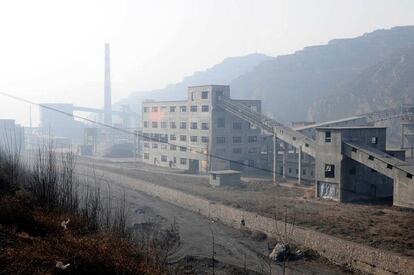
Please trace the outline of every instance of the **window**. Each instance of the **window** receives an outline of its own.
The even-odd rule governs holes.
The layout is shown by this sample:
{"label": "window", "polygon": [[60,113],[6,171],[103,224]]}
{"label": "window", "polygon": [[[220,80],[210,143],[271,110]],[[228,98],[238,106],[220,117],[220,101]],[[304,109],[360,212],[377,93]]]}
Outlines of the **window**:
{"label": "window", "polygon": [[288,171],[289,174],[292,174],[292,168],[289,168]]}
{"label": "window", "polygon": [[152,128],[158,128],[158,122],[153,121],[152,124]]}
{"label": "window", "polygon": [[208,124],[209,123],[202,123],[201,126],[202,130],[208,130],[209,129]]}
{"label": "window", "polygon": [[158,112],[158,108],[159,107],[156,106],[152,107],[152,112]]}
{"label": "window", "polygon": [[234,136],[232,139],[233,143],[241,143],[242,141],[242,137],[240,136]]}
{"label": "window", "polygon": [[175,112],[176,110],[176,106],[170,106],[170,112]]}
{"label": "window", "polygon": [[180,141],[186,141],[187,139],[186,140],[187,136],[185,135],[180,135]]}
{"label": "window", "polygon": [[154,133],[156,134],[152,133],[151,134],[151,139],[152,141],[156,140],[154,141],[159,141],[160,139],[160,134]]}
{"label": "window", "polygon": [[161,106],[160,109],[160,111],[165,113],[167,111],[167,107],[165,106]]}
{"label": "window", "polygon": [[233,148],[232,151],[233,154],[241,154],[242,152],[242,148]]}
{"label": "window", "polygon": [[170,145],[170,150],[175,151],[176,151],[176,145]]}
{"label": "window", "polygon": [[298,174],[298,169],[295,169],[295,173]]}
{"label": "window", "polygon": [[393,168],[393,166],[389,164],[387,164],[387,168],[392,170]]}
{"label": "window", "polygon": [[233,122],[233,129],[238,130],[242,129],[242,122]]}
{"label": "window", "polygon": [[197,142],[198,138],[197,140],[197,136],[191,136],[190,139],[191,142]]}
{"label": "window", "polygon": [[173,157],[173,162],[176,163],[177,163],[177,158],[175,157]]}
{"label": "window", "polygon": [[197,126],[197,122],[192,122],[190,126],[191,129],[197,129],[198,125]]}
{"label": "window", "polygon": [[161,124],[161,128],[167,128],[167,122],[166,121],[162,121]]}
{"label": "window", "polygon": [[378,138],[376,137],[372,137],[371,140],[371,144],[377,144],[378,142]]}
{"label": "window", "polygon": [[180,125],[180,129],[186,129],[187,128],[186,123],[187,122],[181,122]]}
{"label": "window", "polygon": [[186,147],[180,146],[180,151],[185,152],[186,151]]}
{"label": "window", "polygon": [[143,112],[145,113],[149,112],[149,107],[144,107]]}
{"label": "window", "polygon": [[201,138],[201,142],[204,143],[208,143],[209,141],[209,140],[208,136],[202,136]]}
{"label": "window", "polygon": [[207,91],[202,91],[201,94],[201,98],[204,99],[208,99],[208,96],[209,92]]}
{"label": "window", "polygon": [[148,128],[149,124],[148,121],[144,121],[143,124],[144,124],[144,128]]}
{"label": "window", "polygon": [[352,167],[349,171],[349,174],[352,175],[356,175],[356,167]]}
{"label": "window", "polygon": [[175,129],[176,127],[176,122],[170,122],[170,128]]}
{"label": "window", "polygon": [[335,165],[331,164],[325,164],[325,178],[335,178]]}
{"label": "window", "polygon": [[209,106],[207,105],[202,105],[202,112],[209,112]]}
{"label": "window", "polygon": [[368,159],[370,160],[374,160],[374,157],[371,155],[369,155]]}
{"label": "window", "polygon": [[218,118],[217,121],[217,127],[220,128],[225,128],[225,119],[223,118]]}
{"label": "window", "polygon": [[152,143],[152,147],[153,149],[157,149],[158,148],[158,144],[156,143]]}
{"label": "window", "polygon": [[257,147],[253,147],[248,149],[248,153],[258,153],[258,148]]}
{"label": "window", "polygon": [[306,175],[306,169],[303,169],[302,174],[305,175]]}
{"label": "window", "polygon": [[197,112],[197,106],[196,105],[192,105],[190,108],[190,111],[193,112]]}
{"label": "window", "polygon": [[161,146],[160,146],[162,150],[167,150],[167,144],[161,144]]}
{"label": "window", "polygon": [[144,143],[144,148],[150,148],[150,144],[147,142]]}
{"label": "window", "polygon": [[166,155],[162,155],[161,158],[161,162],[167,162],[167,156]]}
{"label": "window", "polygon": [[248,164],[250,167],[254,167],[255,165],[255,161],[253,160],[248,160]]}
{"label": "window", "polygon": [[249,135],[248,140],[249,143],[253,143],[257,142],[257,136],[250,136]]}
{"label": "window", "polygon": [[144,159],[147,159],[148,161],[149,157],[149,153],[144,153]]}
{"label": "window", "polygon": [[332,139],[331,136],[331,131],[326,131],[325,134],[325,141],[326,143],[330,143]]}
{"label": "window", "polygon": [[175,141],[176,139],[176,135],[172,134],[170,136],[170,140]]}
{"label": "window", "polygon": [[407,178],[412,179],[413,177],[413,175],[409,173],[407,173],[406,176]]}
{"label": "window", "polygon": [[219,144],[224,144],[225,142],[225,137],[216,137],[216,143]]}
{"label": "window", "polygon": [[187,110],[186,106],[180,106],[180,112],[186,112],[186,108]]}
{"label": "window", "polygon": [[182,165],[186,165],[187,161],[186,158],[180,158],[180,164]]}
{"label": "window", "polygon": [[168,134],[161,134],[160,137],[160,142],[162,142],[167,143],[168,141]]}
{"label": "window", "polygon": [[195,93],[191,92],[191,100],[194,101],[194,94]]}

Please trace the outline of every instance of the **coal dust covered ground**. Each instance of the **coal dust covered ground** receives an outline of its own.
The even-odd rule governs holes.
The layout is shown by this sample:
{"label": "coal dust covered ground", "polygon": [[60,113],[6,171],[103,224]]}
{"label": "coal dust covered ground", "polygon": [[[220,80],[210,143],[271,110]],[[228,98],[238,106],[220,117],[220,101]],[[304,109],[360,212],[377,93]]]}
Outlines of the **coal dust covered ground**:
{"label": "coal dust covered ground", "polygon": [[[165,173],[165,171],[148,166],[140,166],[139,170],[135,165],[123,163],[112,163],[80,158],[77,162],[77,174],[96,182],[101,182],[103,193],[106,185],[110,186],[112,196],[120,197],[125,196],[129,211],[128,215],[132,226],[140,230],[153,230],[168,229],[173,225],[178,228],[180,238],[179,245],[172,250],[168,261],[172,264],[176,264],[183,268],[182,272],[189,274],[212,274],[213,266],[216,274],[270,274],[280,274],[281,270],[280,265],[271,262],[267,256],[271,253],[272,240],[254,238],[254,234],[248,231],[235,229],[216,221],[212,221],[205,217],[194,212],[173,205],[158,198],[149,196],[134,189],[133,180],[126,183],[121,181],[119,175],[129,176],[138,182],[153,182],[164,181],[176,182],[178,176],[181,183],[193,186],[204,185],[205,178],[197,176]],[[316,257],[310,257],[287,263],[288,274],[338,274],[347,272],[337,267],[333,266]],[[213,236],[214,238],[214,266],[212,260],[213,250]]]}
{"label": "coal dust covered ground", "polygon": [[402,208],[394,207],[390,204],[378,203],[344,203],[315,199],[313,185],[300,186],[293,180],[277,185],[271,183],[269,179],[259,178],[253,178],[244,181],[240,187],[211,187],[208,183],[208,176],[188,175],[181,171],[158,167],[141,163],[120,160],[114,161],[94,159],[80,160],[81,163],[93,163],[94,167],[126,175],[156,184],[169,187],[235,207],[253,211],[266,216],[278,219],[283,219],[285,208],[289,211],[288,220],[299,226],[311,229],[348,240],[414,257],[414,211]]}

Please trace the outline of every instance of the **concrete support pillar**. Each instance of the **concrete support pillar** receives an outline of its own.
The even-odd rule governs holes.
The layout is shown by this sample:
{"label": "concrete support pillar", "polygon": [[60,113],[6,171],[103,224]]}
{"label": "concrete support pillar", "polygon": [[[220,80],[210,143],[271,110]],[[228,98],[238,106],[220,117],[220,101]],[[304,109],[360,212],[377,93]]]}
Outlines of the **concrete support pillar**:
{"label": "concrete support pillar", "polygon": [[276,164],[277,158],[277,137],[276,133],[274,133],[273,138],[273,182],[276,183],[276,170],[277,168]]}
{"label": "concrete support pillar", "polygon": [[299,146],[298,155],[298,184],[301,184],[302,166],[302,146]]}
{"label": "concrete support pillar", "polygon": [[288,148],[288,144],[286,143],[284,143],[283,160],[282,169],[283,179],[286,179],[286,168],[287,164],[286,161],[287,163]]}

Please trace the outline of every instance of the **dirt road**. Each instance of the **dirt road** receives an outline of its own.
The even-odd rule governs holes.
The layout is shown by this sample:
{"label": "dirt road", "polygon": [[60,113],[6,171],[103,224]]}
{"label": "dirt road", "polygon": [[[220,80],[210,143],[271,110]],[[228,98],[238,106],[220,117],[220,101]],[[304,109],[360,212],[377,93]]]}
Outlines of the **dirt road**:
{"label": "dirt road", "polygon": [[[217,222],[213,222],[204,217],[192,212],[178,207],[154,197],[150,197],[137,191],[134,187],[133,182],[142,180],[129,176],[135,180],[126,184],[119,180],[119,174],[126,175],[122,170],[112,170],[102,167],[94,165],[88,161],[80,161],[78,164],[77,174],[86,178],[93,179],[98,179],[98,182],[110,183],[112,195],[120,197],[125,192],[130,212],[131,224],[144,222],[150,220],[156,220],[164,227],[168,226],[175,220],[179,227],[181,242],[179,249],[174,253],[170,259],[172,261],[177,261],[188,255],[206,258],[211,258],[212,254],[212,232],[213,232],[215,243],[215,258],[219,261],[223,263],[240,267],[247,266],[247,268],[261,273],[269,274],[269,261],[263,260],[263,256],[269,254],[266,241],[254,241],[250,235]],[[336,274],[341,273],[341,269],[319,263],[321,262],[297,261],[288,264],[289,274]],[[272,264],[271,269],[273,270],[272,274],[280,274],[281,270],[279,266]]]}

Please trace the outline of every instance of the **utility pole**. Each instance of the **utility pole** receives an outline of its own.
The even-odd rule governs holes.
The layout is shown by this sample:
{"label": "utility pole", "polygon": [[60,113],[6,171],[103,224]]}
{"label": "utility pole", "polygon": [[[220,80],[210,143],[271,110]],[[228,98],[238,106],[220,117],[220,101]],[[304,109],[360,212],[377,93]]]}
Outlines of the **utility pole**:
{"label": "utility pole", "polygon": [[286,166],[288,151],[288,144],[284,142],[283,145],[284,145],[283,158],[282,171],[283,175],[283,179],[286,179]]}
{"label": "utility pole", "polygon": [[301,184],[301,180],[302,168],[302,146],[299,146],[298,155],[298,184]]}
{"label": "utility pole", "polygon": [[276,168],[277,154],[277,137],[276,133],[274,133],[273,138],[273,182],[276,183],[276,172],[277,166]]}

